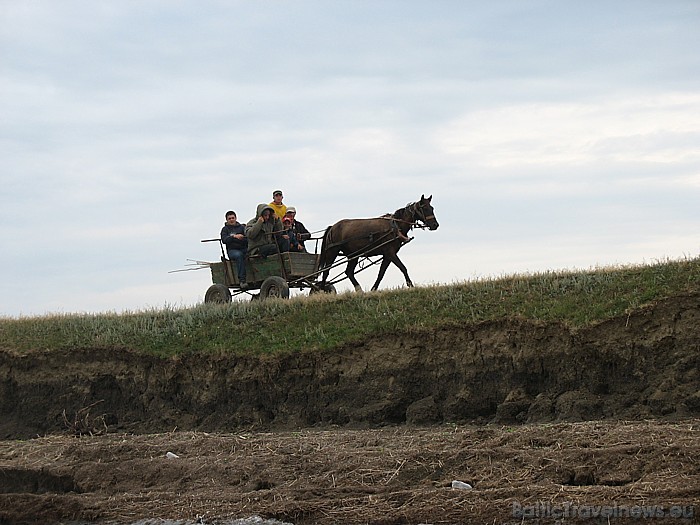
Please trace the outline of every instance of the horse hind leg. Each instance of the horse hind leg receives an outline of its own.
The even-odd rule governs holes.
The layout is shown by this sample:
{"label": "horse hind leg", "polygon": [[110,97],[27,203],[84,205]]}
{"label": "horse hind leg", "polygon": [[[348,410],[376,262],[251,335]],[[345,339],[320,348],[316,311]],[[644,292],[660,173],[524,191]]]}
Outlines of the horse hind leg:
{"label": "horse hind leg", "polygon": [[338,249],[330,249],[325,255],[323,260],[321,264],[323,271],[321,282],[321,286],[325,289],[325,285],[330,271],[340,250]]}
{"label": "horse hind leg", "polygon": [[355,277],[355,269],[358,263],[358,259],[354,258],[348,261],[345,273],[348,278],[352,283],[356,291],[361,292],[362,289],[359,283]]}

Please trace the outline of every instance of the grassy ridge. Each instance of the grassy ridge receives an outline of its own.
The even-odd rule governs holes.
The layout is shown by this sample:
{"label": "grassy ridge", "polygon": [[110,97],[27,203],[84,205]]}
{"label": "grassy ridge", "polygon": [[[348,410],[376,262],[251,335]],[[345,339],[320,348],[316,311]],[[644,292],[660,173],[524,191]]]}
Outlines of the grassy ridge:
{"label": "grassy ridge", "polygon": [[229,305],[202,305],[191,308],[168,308],[121,314],[67,314],[15,319],[0,319],[0,348],[29,353],[36,350],[121,347],[161,355],[176,355],[193,352],[216,353],[270,353],[303,349],[325,349],[373,335],[403,330],[506,318],[515,316],[546,321],[560,321],[577,328],[623,314],[646,303],[681,293],[700,292],[700,257],[648,265],[577,271],[548,272],[530,275],[518,275],[458,284],[393,290],[363,294],[349,293],[333,296],[300,297],[289,300],[235,302]]}

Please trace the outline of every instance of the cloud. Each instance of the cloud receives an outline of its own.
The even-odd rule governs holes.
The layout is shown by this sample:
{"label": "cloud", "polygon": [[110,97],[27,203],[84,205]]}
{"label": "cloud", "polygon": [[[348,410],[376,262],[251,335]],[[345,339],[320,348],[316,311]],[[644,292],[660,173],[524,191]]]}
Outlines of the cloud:
{"label": "cloud", "polygon": [[487,110],[479,110],[460,117],[448,124],[436,137],[437,146],[445,153],[485,167],[525,166],[535,164],[540,166],[573,165],[607,161],[623,163],[689,161],[700,161],[700,142],[695,141],[700,135],[700,95],[693,93],[674,93],[662,96],[639,96],[632,98],[603,100],[597,103],[524,104]]}
{"label": "cloud", "polygon": [[[586,265],[615,258],[678,254],[697,245],[700,156],[699,33],[700,10],[695,2],[545,3],[501,2],[481,5],[457,2],[282,2],[100,2],[6,2],[2,9],[0,77],[0,218],[2,314],[57,309],[114,309],[202,298],[209,275],[166,274],[189,259],[219,260],[218,246],[198,241],[219,236],[224,210],[235,209],[243,221],[279,186],[308,228],[317,232],[341,218],[377,216],[432,192],[441,229],[418,238],[401,252],[416,282],[447,281],[472,274],[555,265]],[[37,274],[42,275],[42,293],[26,293]],[[401,273],[390,269],[386,285],[402,285]],[[376,272],[368,269],[365,279],[370,286]]]}

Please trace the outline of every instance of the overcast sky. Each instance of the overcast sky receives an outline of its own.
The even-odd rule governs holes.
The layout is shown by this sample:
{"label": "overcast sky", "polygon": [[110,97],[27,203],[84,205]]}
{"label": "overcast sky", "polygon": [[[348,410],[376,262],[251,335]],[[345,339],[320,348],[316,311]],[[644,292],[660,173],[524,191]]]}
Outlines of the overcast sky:
{"label": "overcast sky", "polygon": [[[186,266],[188,259],[217,261],[219,246],[199,240],[218,236],[227,209],[234,209],[243,223],[279,187],[310,231],[320,230],[342,218],[378,216],[431,194],[440,229],[414,231],[415,239],[400,252],[416,284],[448,283],[512,274],[651,262],[700,254],[700,1],[564,1],[317,0],[257,1],[0,0],[0,316],[135,310],[197,304],[211,282],[208,271],[167,273]],[[402,286],[402,274],[392,265],[382,287]],[[367,289],[376,277],[376,266],[358,276]]]}

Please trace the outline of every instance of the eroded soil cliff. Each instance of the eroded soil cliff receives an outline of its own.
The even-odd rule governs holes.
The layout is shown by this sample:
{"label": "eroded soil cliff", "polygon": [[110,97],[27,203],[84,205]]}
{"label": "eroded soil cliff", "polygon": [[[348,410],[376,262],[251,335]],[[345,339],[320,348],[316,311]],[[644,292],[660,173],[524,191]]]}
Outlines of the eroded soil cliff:
{"label": "eroded soil cliff", "polygon": [[689,295],[670,299],[589,328],[573,331],[562,325],[515,319],[450,327],[432,331],[418,331],[406,326],[406,331],[325,352],[300,351],[280,356],[188,356],[166,359],[141,355],[121,348],[57,351],[23,356],[0,350],[0,438],[28,437],[66,430],[66,424],[85,417],[114,431],[155,432],[175,430],[230,431],[243,428],[275,429],[330,425],[368,425],[453,422],[493,422],[512,423],[591,420],[605,418],[689,417],[700,415],[700,295]]}
{"label": "eroded soil cliff", "polygon": [[[326,352],[300,351],[277,357],[196,356],[162,359],[115,348],[19,355],[7,349],[0,351],[0,458],[0,524],[51,523],[132,523],[145,518],[164,518],[212,524],[255,514],[297,524],[554,523],[567,508],[566,523],[636,523],[653,513],[653,523],[698,523],[700,488],[700,295],[686,295],[648,306],[623,317],[581,330],[517,319],[423,331],[411,330]],[[472,491],[452,490],[451,480],[470,482]]]}

